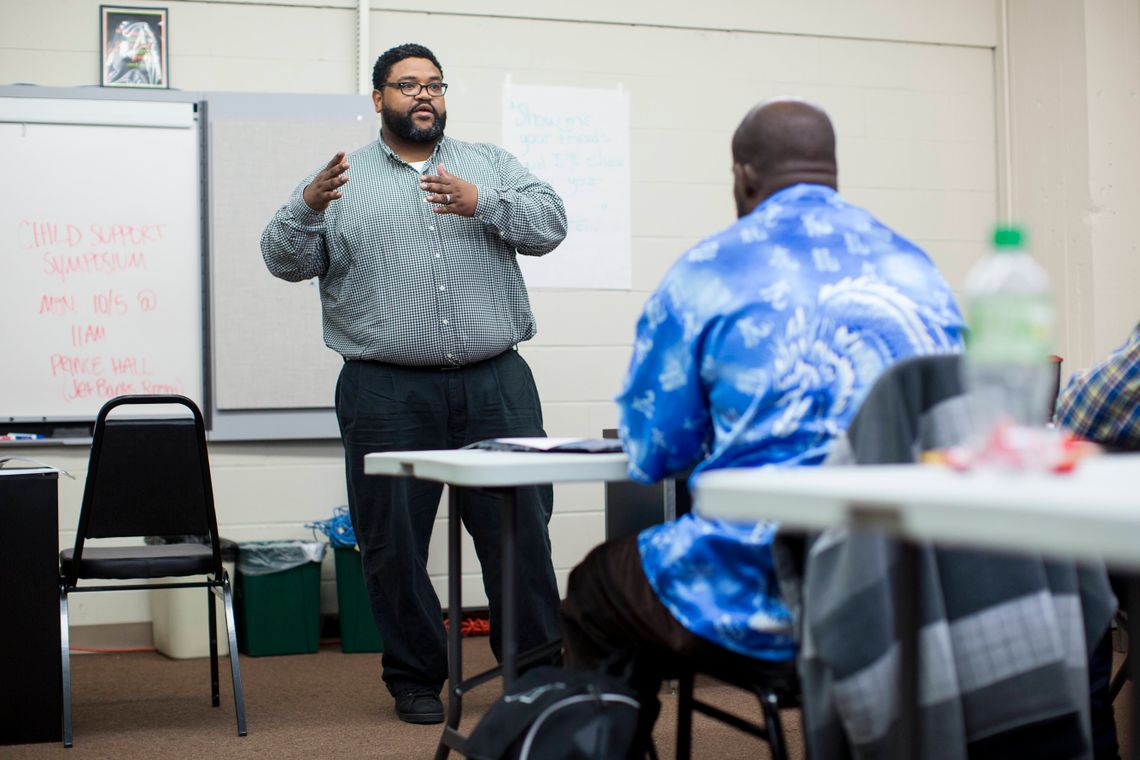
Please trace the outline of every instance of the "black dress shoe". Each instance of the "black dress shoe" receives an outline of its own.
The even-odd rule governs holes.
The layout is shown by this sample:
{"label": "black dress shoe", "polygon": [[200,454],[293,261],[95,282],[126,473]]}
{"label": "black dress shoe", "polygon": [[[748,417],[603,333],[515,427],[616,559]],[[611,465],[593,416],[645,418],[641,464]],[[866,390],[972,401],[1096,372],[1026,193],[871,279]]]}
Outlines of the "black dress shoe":
{"label": "black dress shoe", "polygon": [[444,721],[444,712],[442,703],[438,695],[429,692],[412,690],[405,690],[395,696],[395,708],[397,715],[402,721],[414,724],[437,724]]}

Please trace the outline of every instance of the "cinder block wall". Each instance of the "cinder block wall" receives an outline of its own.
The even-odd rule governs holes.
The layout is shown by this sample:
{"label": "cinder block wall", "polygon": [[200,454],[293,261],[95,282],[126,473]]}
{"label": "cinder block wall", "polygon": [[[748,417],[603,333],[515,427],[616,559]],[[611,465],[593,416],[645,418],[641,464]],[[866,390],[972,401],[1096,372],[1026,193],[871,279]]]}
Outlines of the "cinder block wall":
{"label": "cinder block wall", "polygon": [[[673,260],[702,236],[732,221],[729,138],[746,109],[770,95],[798,95],[815,100],[831,113],[839,134],[841,190],[927,249],[955,287],[986,241],[992,223],[1008,206],[1037,232],[1038,250],[1058,281],[1063,315],[1062,350],[1083,364],[1120,338],[1135,315],[1121,295],[1135,292],[1139,163],[1134,137],[1140,27],[1134,1],[1083,3],[1052,2],[1053,14],[1026,0],[908,1],[780,3],[713,0],[699,4],[653,2],[550,4],[430,0],[416,4],[387,3],[370,13],[370,57],[399,42],[418,41],[434,49],[448,73],[449,132],[463,139],[500,140],[502,83],[626,89],[631,96],[632,291],[532,290],[540,334],[522,348],[537,377],[550,435],[596,436],[617,422],[611,400],[624,372],[639,307]],[[188,90],[335,93],[356,92],[356,3],[235,0],[170,1],[171,85]],[[334,442],[216,443],[210,446],[221,532],[235,541],[312,536],[302,523],[329,516],[345,499],[341,446]],[[61,86],[94,85],[98,80],[98,0],[46,0],[35,3],[6,3],[0,34],[0,82]],[[603,534],[603,490],[599,484],[558,487],[552,531],[559,581]],[[151,615],[144,594],[76,596],[71,615],[76,626],[116,625],[145,630]],[[33,454],[77,475],[61,484],[60,546],[72,543],[87,453],[84,447],[46,447]],[[441,520],[429,561],[441,598],[446,598],[443,525]],[[484,601],[474,552],[465,553],[465,602]],[[335,609],[331,558],[324,571],[323,608]],[[1055,235],[1057,186],[1064,190],[1066,231]],[[1061,43],[1066,57],[1038,76],[1034,68]],[[1107,129],[1113,140],[1111,149],[1095,138]],[[1070,143],[1080,149],[1056,157]]]}

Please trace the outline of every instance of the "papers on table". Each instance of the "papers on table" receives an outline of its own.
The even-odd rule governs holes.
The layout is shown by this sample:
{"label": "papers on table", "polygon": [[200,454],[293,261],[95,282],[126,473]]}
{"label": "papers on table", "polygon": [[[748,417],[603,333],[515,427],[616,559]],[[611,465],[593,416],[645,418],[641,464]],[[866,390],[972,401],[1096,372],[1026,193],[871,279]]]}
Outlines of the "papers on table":
{"label": "papers on table", "polygon": [[616,439],[575,438],[561,437],[509,437],[484,440],[469,445],[463,448],[499,451],[556,453],[619,453],[623,451],[620,441]]}
{"label": "papers on table", "polygon": [[0,457],[0,476],[6,475],[27,474],[31,472],[54,472],[62,474],[74,480],[74,476],[65,470],[28,458],[11,456],[13,457]]}

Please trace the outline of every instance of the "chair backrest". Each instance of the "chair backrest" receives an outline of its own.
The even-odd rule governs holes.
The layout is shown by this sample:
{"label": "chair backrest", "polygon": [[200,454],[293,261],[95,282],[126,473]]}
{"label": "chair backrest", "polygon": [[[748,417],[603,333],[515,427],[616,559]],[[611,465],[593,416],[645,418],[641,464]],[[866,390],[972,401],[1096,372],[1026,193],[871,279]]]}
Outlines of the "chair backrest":
{"label": "chair backrest", "polygon": [[[849,447],[848,455],[853,463],[862,464],[908,463],[916,460],[920,450],[960,442],[968,433],[972,424],[961,374],[961,356],[957,354],[937,354],[908,358],[891,366],[875,381],[852,421],[829,458],[832,464],[844,457],[843,447]],[[941,426],[935,429],[923,427],[929,413],[937,407],[951,403],[956,405],[955,413],[940,415]]]}
{"label": "chair backrest", "polygon": [[[917,579],[920,589],[921,739],[925,757],[936,747],[944,754],[965,757],[984,742],[990,747],[1018,746],[1030,732],[1047,743],[1034,746],[1065,746],[1080,722],[1074,719],[1088,704],[1087,680],[1072,675],[1072,668],[1097,642],[1086,640],[1110,619],[1112,598],[1101,567],[1045,560],[1034,555],[1009,555],[954,546],[919,545],[912,574],[900,570],[897,547],[884,533],[834,526],[812,542],[803,567],[795,564],[805,556],[800,544],[779,535],[773,552],[780,569],[781,590],[795,604],[802,646],[799,660],[807,744],[822,757],[874,754],[895,745],[900,728],[891,695],[899,666],[895,628],[899,578]],[[922,450],[962,443],[972,434],[972,418],[957,355],[910,358],[891,367],[878,379],[829,456],[829,464],[890,464],[914,462]],[[1035,648],[1032,658],[998,657],[1001,667],[994,671],[994,654],[1010,641],[1035,642],[1059,630],[1074,633],[1052,649]],[[1046,703],[1057,718],[1043,723],[1039,718]],[[969,629],[969,637],[948,636],[944,632]],[[962,678],[961,674],[985,674],[985,678]],[[1033,614],[1008,613],[1033,608]]]}
{"label": "chair backrest", "polygon": [[[85,538],[192,535],[208,539],[214,548],[216,563],[220,569],[220,550],[202,415],[195,403],[186,397],[174,395],[134,395],[114,398],[103,405],[96,420],[74,554],[77,566]],[[151,416],[108,419],[115,408],[156,404],[181,405],[190,412],[190,416],[166,417]]]}
{"label": "chair backrest", "polygon": [[[905,464],[919,461],[922,451],[962,443],[972,431],[972,419],[961,373],[961,354],[933,354],[910,357],[892,364],[875,380],[847,428],[833,442],[824,464],[833,465]],[[798,531],[779,531],[772,548],[783,597],[795,607],[801,606],[809,545],[817,537]]]}

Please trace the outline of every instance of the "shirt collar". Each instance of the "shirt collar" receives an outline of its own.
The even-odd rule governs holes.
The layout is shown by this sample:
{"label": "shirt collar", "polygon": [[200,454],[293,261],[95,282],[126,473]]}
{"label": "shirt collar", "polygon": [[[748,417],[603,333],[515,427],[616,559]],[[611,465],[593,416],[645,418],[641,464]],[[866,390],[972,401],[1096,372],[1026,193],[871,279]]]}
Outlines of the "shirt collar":
{"label": "shirt collar", "polygon": [[[377,143],[385,154],[391,158],[402,163],[408,163],[401,158],[394,151],[383,139],[381,134],[377,139]],[[445,133],[436,144],[432,152],[426,160],[430,162],[436,155],[440,153],[444,145],[449,139]]]}
{"label": "shirt collar", "polygon": [[810,183],[800,183],[782,189],[771,195],[758,205],[758,209],[766,206],[771,203],[786,203],[803,200],[811,200],[821,202],[828,202],[838,198],[838,192],[829,186]]}

